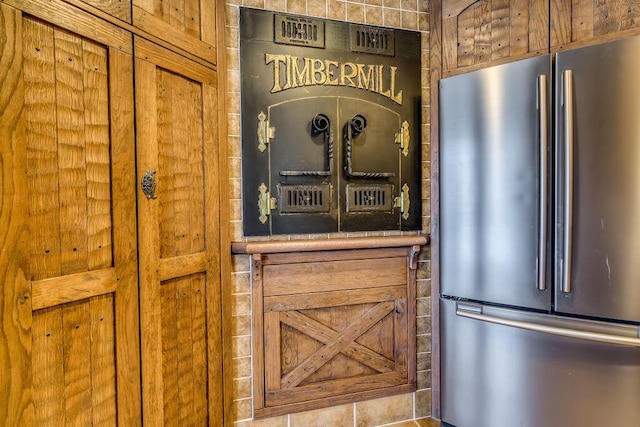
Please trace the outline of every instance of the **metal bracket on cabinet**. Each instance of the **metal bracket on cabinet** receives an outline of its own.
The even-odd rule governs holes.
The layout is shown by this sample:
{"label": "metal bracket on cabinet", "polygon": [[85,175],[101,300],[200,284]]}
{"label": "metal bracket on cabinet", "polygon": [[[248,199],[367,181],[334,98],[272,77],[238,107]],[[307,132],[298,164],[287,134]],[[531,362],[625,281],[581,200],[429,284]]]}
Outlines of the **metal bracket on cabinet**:
{"label": "metal bracket on cabinet", "polygon": [[258,148],[260,152],[264,152],[271,139],[275,138],[275,134],[276,130],[275,127],[270,127],[270,123],[267,119],[267,116],[261,111],[258,116],[257,136],[258,140]]}
{"label": "metal bracket on cabinet", "polygon": [[265,184],[263,183],[259,186],[258,206],[260,215],[259,218],[260,222],[264,224],[267,220],[270,215],[272,210],[277,208],[277,199],[272,197]]}
{"label": "metal bracket on cabinet", "polygon": [[400,208],[402,214],[402,218],[406,220],[409,218],[410,201],[409,190],[409,186],[405,183],[402,187],[402,191],[400,195],[394,199],[394,203],[393,207]]}
{"label": "metal bracket on cabinet", "polygon": [[405,120],[402,124],[399,132],[395,134],[395,143],[399,145],[402,152],[405,157],[409,155],[410,136],[409,129],[409,123]]}

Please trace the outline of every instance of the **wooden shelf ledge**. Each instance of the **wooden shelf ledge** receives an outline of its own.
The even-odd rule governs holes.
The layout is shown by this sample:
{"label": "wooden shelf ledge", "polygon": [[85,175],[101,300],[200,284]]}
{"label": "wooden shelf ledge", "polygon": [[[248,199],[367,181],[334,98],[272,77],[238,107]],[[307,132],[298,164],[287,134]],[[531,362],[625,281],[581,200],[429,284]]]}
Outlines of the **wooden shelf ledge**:
{"label": "wooden shelf ledge", "polygon": [[416,235],[414,236],[393,236],[377,237],[355,238],[347,238],[320,240],[269,241],[251,242],[238,242],[232,244],[232,253],[237,254],[255,254],[278,253],[319,251],[336,250],[361,249],[368,249],[398,247],[419,246],[430,244],[430,235]]}

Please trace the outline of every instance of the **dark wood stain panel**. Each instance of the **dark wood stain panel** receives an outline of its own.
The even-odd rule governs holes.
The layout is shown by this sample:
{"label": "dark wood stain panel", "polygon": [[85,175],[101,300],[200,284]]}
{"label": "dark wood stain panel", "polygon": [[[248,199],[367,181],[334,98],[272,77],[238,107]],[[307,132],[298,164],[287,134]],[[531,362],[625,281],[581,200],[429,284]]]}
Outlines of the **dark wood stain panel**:
{"label": "dark wood stain panel", "polygon": [[443,69],[444,76],[488,66],[498,61],[546,51],[549,47],[549,0],[478,0],[474,1],[458,2],[454,5],[448,5],[447,12],[441,16]]}

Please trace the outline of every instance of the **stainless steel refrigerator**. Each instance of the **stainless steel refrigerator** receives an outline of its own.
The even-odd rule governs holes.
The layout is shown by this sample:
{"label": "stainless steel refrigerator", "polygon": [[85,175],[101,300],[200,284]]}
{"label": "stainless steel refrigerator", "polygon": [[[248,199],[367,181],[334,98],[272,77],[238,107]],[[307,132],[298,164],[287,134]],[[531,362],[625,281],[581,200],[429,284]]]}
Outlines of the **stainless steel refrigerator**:
{"label": "stainless steel refrigerator", "polygon": [[519,61],[440,80],[440,145],[441,413],[443,422],[459,427],[563,427],[640,426],[640,38],[636,37]]}

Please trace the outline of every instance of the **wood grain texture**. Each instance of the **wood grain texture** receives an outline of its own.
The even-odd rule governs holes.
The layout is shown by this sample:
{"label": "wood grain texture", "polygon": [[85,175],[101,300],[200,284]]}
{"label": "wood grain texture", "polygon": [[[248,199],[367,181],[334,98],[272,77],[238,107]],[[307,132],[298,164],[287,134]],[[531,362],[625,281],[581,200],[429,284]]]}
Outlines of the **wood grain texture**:
{"label": "wood grain texture", "polygon": [[[439,139],[439,80],[442,76],[443,64],[442,65],[443,51],[442,40],[444,36],[442,27],[443,23],[441,16],[442,0],[432,0],[431,4],[429,52],[430,68],[430,108],[429,112],[430,134],[430,196],[431,228],[429,232],[433,239],[430,249],[431,255],[431,281],[432,309],[431,314],[432,330],[439,331],[439,306],[438,302],[440,293],[439,256]],[[440,418],[440,383],[439,334],[435,333],[432,337],[432,404],[431,413],[436,418]]]}
{"label": "wood grain texture", "polygon": [[[208,62],[215,65],[217,61],[216,45],[209,41],[204,41],[200,29],[200,24],[213,26],[215,32],[215,16],[203,16],[201,12],[212,13],[211,7],[200,8],[200,2],[206,0],[192,0],[180,1],[177,7],[170,7],[168,15],[157,7],[152,13],[138,6],[138,0],[133,0],[133,24],[146,32],[167,40],[177,47],[193,53]],[[185,25],[184,6],[190,3],[189,10],[191,14],[197,13],[198,22],[197,26],[190,24],[188,28]],[[210,29],[206,37],[211,38]]]}
{"label": "wood grain texture", "polygon": [[318,262],[335,261],[353,259],[375,259],[386,258],[403,257],[407,256],[407,247],[398,247],[396,248],[364,249],[354,249],[329,251],[325,250],[309,252],[291,252],[266,254],[262,256],[263,263],[268,265],[313,262]]}
{"label": "wood grain texture", "polygon": [[490,60],[496,60],[510,55],[509,45],[510,37],[510,18],[509,14],[510,8],[510,4],[509,0],[492,0],[491,5],[491,21],[492,25],[491,30],[491,56]]}
{"label": "wood grain texture", "polygon": [[554,51],[580,47],[640,34],[640,2],[636,0],[595,0],[591,2],[579,1],[564,2],[559,0],[551,0],[551,45]]}
{"label": "wood grain texture", "polygon": [[331,396],[325,398],[312,403],[308,402],[293,403],[259,409],[254,409],[254,419],[260,419],[298,412],[307,411],[313,409],[329,407],[345,404],[351,404],[355,401],[374,399],[392,395],[410,393],[414,391],[416,387],[406,384],[396,386],[382,387],[372,390],[368,390]]}
{"label": "wood grain texture", "polygon": [[[138,226],[139,241],[140,289],[140,302],[142,393],[143,422],[152,425],[162,425],[164,407],[162,343],[162,308],[158,294],[159,280],[157,267],[160,250],[160,235],[157,222],[159,208],[157,199],[147,199],[138,188],[138,198],[142,201],[138,205],[138,216],[140,220]],[[136,117],[138,177],[136,181],[140,183],[145,170],[154,170],[158,168],[158,119],[157,75],[156,67],[153,63],[135,58],[136,83]]]}
{"label": "wood grain texture", "polygon": [[457,42],[446,43],[451,46],[457,46],[457,67],[463,67],[473,65],[475,57],[476,17],[477,2],[472,6],[464,10],[457,18],[457,35],[456,33]]}
{"label": "wood grain texture", "polygon": [[86,302],[69,305],[62,307],[62,329],[63,333],[62,350],[62,362],[64,369],[64,387],[63,392],[65,407],[65,423],[72,425],[88,425],[92,424],[91,355],[91,348],[89,304]]}
{"label": "wood grain texture", "polygon": [[[263,353],[265,348],[265,335],[259,331],[264,331],[265,325],[265,320],[269,320],[271,324],[270,329],[273,329],[273,323],[279,323],[276,313],[269,315],[265,318],[262,314],[264,309],[263,290],[264,285],[263,280],[261,254],[251,254],[252,261],[251,265],[252,273],[251,287],[252,291],[252,314],[252,339],[253,351],[252,355],[253,375],[253,405],[255,410],[260,409],[265,407],[265,368],[266,354]],[[277,345],[280,343],[270,343],[270,345]],[[279,324],[274,326],[279,329]],[[277,350],[276,346],[273,350]]]}
{"label": "wood grain texture", "polygon": [[86,206],[87,202],[86,151],[84,125],[84,105],[83,92],[84,86],[82,70],[82,40],[77,36],[63,31],[54,31],[56,88],[56,115],[58,139],[58,177],[60,212],[60,237],[61,275],[88,271],[87,225]]}
{"label": "wood grain texture", "polygon": [[[215,228],[219,240],[217,249],[219,254],[218,263],[220,270],[219,277],[221,285],[220,300],[220,311],[222,326],[220,333],[220,338],[223,350],[232,348],[233,331],[232,318],[233,307],[231,295],[233,291],[231,286],[225,286],[230,283],[232,266],[231,253],[231,227],[228,226],[231,220],[231,206],[226,197],[226,189],[230,188],[229,157],[228,131],[227,118],[227,87],[222,84],[215,94],[219,108],[215,111],[216,117],[209,116],[205,122],[206,132],[217,138],[218,143],[213,145],[217,151],[217,162],[207,162],[206,166],[216,170],[218,182],[214,187],[208,189],[217,191],[213,196],[217,202],[217,212],[219,227]],[[234,373],[235,362],[231,351],[223,351],[222,358],[223,368],[219,379],[222,383],[217,396],[222,403],[221,414],[214,413],[218,406],[210,411],[212,420],[222,418],[227,425],[231,425],[234,421],[233,399]],[[216,26],[214,31],[208,30],[203,30],[203,41],[213,43],[214,36],[219,48],[217,52],[217,70],[221,76],[227,76],[226,46],[227,31],[226,22],[226,4],[225,0],[215,0],[215,6]],[[204,96],[215,96],[207,91]],[[207,171],[207,176],[213,176],[212,171]],[[216,154],[206,154],[215,158]],[[206,221],[211,221],[207,216]]]}
{"label": "wood grain texture", "polygon": [[37,425],[58,426],[64,425],[65,419],[63,344],[63,334],[62,311],[60,306],[40,311],[34,315],[33,340],[33,356],[32,365],[39,375],[34,376],[34,402]]}
{"label": "wood grain texture", "polygon": [[[129,326],[137,323],[137,284],[135,219],[131,214],[135,205],[134,191],[132,57],[117,50],[108,51],[105,46],[41,21],[26,19],[24,39],[28,49],[25,53],[24,73],[27,78],[26,104],[29,199],[32,203],[29,218],[36,237],[33,241],[30,259],[34,310],[50,307],[63,313],[64,331],[57,350],[62,356],[60,367],[65,383],[56,396],[36,388],[39,398],[53,400],[37,402],[36,413],[38,419],[49,418],[48,406],[57,406],[60,398],[66,413],[81,408],[68,423],[120,423],[135,425],[140,423],[139,346],[136,329]],[[33,370],[52,353],[44,347],[37,347],[44,355],[34,354]],[[87,360],[77,358],[79,354],[89,355]],[[41,317],[35,316],[36,327]],[[85,382],[76,379],[87,376]]]}
{"label": "wood grain texture", "polygon": [[28,1],[20,0],[3,0],[3,3],[12,6],[38,18],[67,30],[75,34],[130,54],[132,53],[132,49],[131,34],[124,30],[105,21],[97,19],[89,13],[77,8],[70,8],[63,0],[32,0]]}
{"label": "wood grain texture", "polygon": [[8,425],[33,425],[34,419],[31,361],[32,352],[31,331],[32,323],[30,289],[28,280],[27,243],[29,239],[27,193],[25,132],[26,125],[22,111],[25,101],[25,86],[23,78],[23,26],[22,15],[12,8],[0,3],[0,36],[5,42],[0,45],[0,79],[2,86],[0,93],[0,207],[0,276],[2,280],[2,291],[0,297],[0,363],[3,373],[0,377],[0,420]]}
{"label": "wood grain texture", "polygon": [[121,20],[128,23],[131,23],[131,0],[82,0],[83,2],[88,4],[112,16],[117,19]]}
{"label": "wood grain texture", "polygon": [[229,247],[221,248],[221,232],[220,210],[227,208],[221,201],[222,187],[221,181],[223,177],[219,168],[221,146],[227,145],[219,137],[218,128],[221,124],[220,118],[220,112],[225,110],[219,104],[220,100],[219,96],[224,90],[211,83],[205,83],[202,87],[203,158],[204,184],[204,210],[203,214],[205,230],[205,249],[207,256],[206,287],[205,291],[207,332],[207,386],[209,425],[222,424],[224,415],[223,402],[223,355],[229,347],[222,347],[222,299],[221,294],[225,287],[221,281],[221,251],[226,250],[225,256],[230,253]]}
{"label": "wood grain texture", "polygon": [[83,39],[82,46],[84,119],[86,179],[86,191],[87,243],[88,261],[87,266],[89,270],[103,269],[113,266],[111,199],[110,140],[109,113],[109,88],[107,56],[107,49]]}
{"label": "wood grain texture", "polygon": [[[102,22],[109,23],[116,27],[124,30],[131,35],[135,34],[144,38],[155,44],[174,51],[187,58],[209,68],[215,69],[217,65],[195,55],[188,50],[188,46],[184,49],[176,46],[165,39],[164,35],[154,35],[135,26],[131,25],[131,20],[125,21],[116,17],[88,2],[81,0],[61,0],[68,4],[97,18]],[[216,8],[208,3],[211,2],[206,2],[202,7]],[[205,33],[210,28],[206,27],[203,30],[203,38]],[[165,1],[162,5],[169,5]],[[213,28],[214,33],[217,27]],[[223,30],[226,27],[222,25]],[[130,46],[128,52],[131,51]]]}
{"label": "wood grain texture", "polygon": [[[339,250],[330,257],[328,251],[304,252],[298,259],[294,253],[255,255],[252,270],[254,394],[254,415],[258,417],[316,408],[347,401],[346,396],[361,398],[386,395],[415,389],[415,363],[409,360],[415,352],[415,320],[409,320],[408,315],[415,312],[415,271],[415,263],[412,255],[418,245],[407,248],[383,248],[375,250]],[[302,277],[295,285],[279,286],[288,277]],[[352,263],[359,266],[360,276],[350,275]],[[380,254],[395,256],[381,259]]]}
{"label": "wood grain texture", "polygon": [[547,53],[550,46],[549,37],[549,28],[550,24],[549,17],[549,0],[529,0],[529,38],[528,42],[529,46],[528,51],[533,52],[539,51]]}
{"label": "wood grain texture", "polygon": [[589,2],[578,0],[572,0],[571,5],[571,41],[577,41],[591,39],[594,34],[594,30],[593,26],[594,22],[594,6],[595,2]]}
{"label": "wood grain texture", "polygon": [[528,9],[529,0],[511,0],[510,22],[511,30],[511,45],[510,52],[511,56],[523,55],[529,51],[528,47],[529,35],[528,37],[529,25],[529,7]]}
{"label": "wood grain texture", "polygon": [[376,287],[398,285],[406,283],[406,264],[404,258],[392,258],[377,260],[352,260],[338,261],[331,263],[305,263],[289,265],[265,265],[264,270],[264,296],[299,294],[316,292],[320,290],[329,291],[352,289],[359,283],[366,283],[369,288]]}
{"label": "wood grain texture", "polygon": [[58,189],[58,178],[59,172],[58,163],[56,111],[55,62],[53,28],[30,18],[25,18],[23,38],[25,47],[24,56],[25,106],[27,160],[29,167],[28,177],[29,199],[29,216],[31,228],[30,251],[29,259],[30,263],[31,280],[39,280],[60,276],[60,225]]}
{"label": "wood grain texture", "polygon": [[71,302],[79,301],[96,296],[115,292],[117,287],[117,279],[115,269],[105,269],[103,270],[79,273],[32,282],[32,306],[33,310],[41,309]]}
{"label": "wood grain texture", "polygon": [[[138,138],[139,180],[144,171],[156,170],[158,199],[143,199],[138,208],[138,219],[148,224],[140,227],[141,291],[142,350],[143,396],[146,423],[190,425],[203,424],[222,425],[222,387],[219,243],[218,216],[219,198],[217,164],[218,158],[216,129],[218,113],[215,72],[184,60],[143,40],[136,39],[136,69],[150,78],[144,85],[145,95],[137,100],[139,107],[147,111],[139,116],[149,121],[141,125]],[[146,322],[160,322],[160,327]]]}
{"label": "wood grain texture", "polygon": [[458,15],[465,9],[478,0],[447,0],[442,7],[442,18],[448,18],[453,17]]}
{"label": "wood grain texture", "polygon": [[490,0],[482,0],[475,4],[474,11],[474,64],[485,63],[491,60],[491,43],[492,21]]}
{"label": "wood grain texture", "polygon": [[139,329],[130,325],[139,325],[138,273],[137,250],[135,149],[133,78],[133,59],[131,55],[109,48],[108,58],[110,98],[109,104],[111,145],[110,143],[112,209],[114,264],[117,285],[114,306],[117,389],[118,425],[136,426],[141,425],[140,342]]}
{"label": "wood grain texture", "polygon": [[442,75],[457,74],[493,65],[506,59],[516,60],[527,54],[536,54],[549,50],[549,0],[477,0],[475,1],[462,1],[446,2],[438,16],[442,39],[440,43],[442,47]]}
{"label": "wood grain texture", "polygon": [[571,14],[572,6],[571,2],[558,0],[550,0],[550,45],[552,48],[566,44],[571,42]]}
{"label": "wood grain texture", "polygon": [[114,302],[113,295],[104,295],[92,298],[89,302],[90,330],[91,372],[92,425],[117,425],[116,378],[116,363]]}
{"label": "wood grain texture", "polygon": [[318,292],[311,294],[305,294],[295,295],[289,294],[281,296],[264,297],[264,313],[272,311],[282,311],[303,310],[315,307],[331,306],[335,307],[343,305],[370,303],[383,300],[394,300],[406,294],[406,289],[402,286],[391,286],[371,289],[369,289],[365,292],[359,289],[341,291],[323,292]]}
{"label": "wood grain texture", "polygon": [[323,240],[305,240],[275,241],[232,243],[232,249],[233,253],[245,253],[249,254],[256,253],[264,254],[279,253],[354,249],[383,248],[398,247],[429,244],[429,236],[418,236],[396,236],[364,238],[350,238]]}

